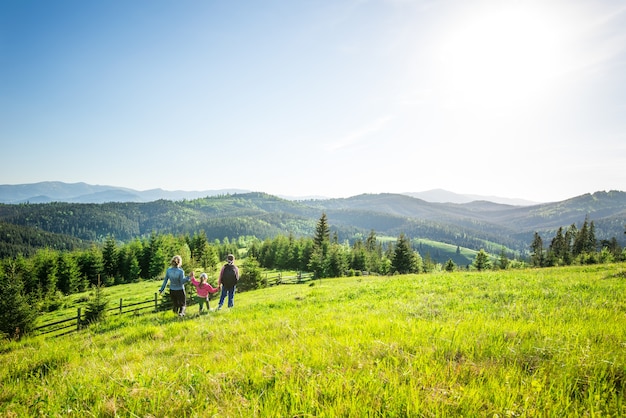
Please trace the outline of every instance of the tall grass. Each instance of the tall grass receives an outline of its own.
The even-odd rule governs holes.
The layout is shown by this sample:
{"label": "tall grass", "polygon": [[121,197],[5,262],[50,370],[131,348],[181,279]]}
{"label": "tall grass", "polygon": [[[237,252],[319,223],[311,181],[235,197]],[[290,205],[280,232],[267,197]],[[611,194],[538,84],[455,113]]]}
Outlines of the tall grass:
{"label": "tall grass", "polygon": [[503,417],[568,416],[626,416],[626,278],[623,265],[617,265],[516,271],[328,279],[309,285],[280,286],[236,295],[235,308],[200,316],[193,314],[181,320],[169,312],[114,317],[71,336],[51,339],[41,337],[3,343],[0,353],[1,372],[0,416],[132,416],[151,417],[237,416],[400,417],[475,416]]}

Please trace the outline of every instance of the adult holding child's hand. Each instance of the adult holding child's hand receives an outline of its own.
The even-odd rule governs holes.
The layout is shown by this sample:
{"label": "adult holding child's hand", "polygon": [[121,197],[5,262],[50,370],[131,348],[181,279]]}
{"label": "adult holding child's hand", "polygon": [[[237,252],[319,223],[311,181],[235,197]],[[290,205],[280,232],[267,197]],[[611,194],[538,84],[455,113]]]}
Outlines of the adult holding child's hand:
{"label": "adult holding child's hand", "polygon": [[170,283],[170,295],[172,303],[172,311],[182,317],[185,315],[186,305],[186,296],[184,284],[191,279],[185,276],[182,267],[182,259],[179,255],[175,255],[171,261],[171,266],[167,269],[166,274],[161,287],[158,293],[162,294],[168,282]]}

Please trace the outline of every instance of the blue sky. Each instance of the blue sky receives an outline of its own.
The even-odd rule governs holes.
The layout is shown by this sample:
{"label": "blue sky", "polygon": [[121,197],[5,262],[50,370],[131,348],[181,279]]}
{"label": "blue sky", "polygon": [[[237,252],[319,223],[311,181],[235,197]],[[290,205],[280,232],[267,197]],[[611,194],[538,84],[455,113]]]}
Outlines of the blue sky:
{"label": "blue sky", "polygon": [[0,144],[3,150],[0,184],[19,184],[43,181],[82,182],[138,189],[199,190],[238,188],[280,195],[346,197],[362,193],[413,192],[441,188],[457,192],[552,202],[599,190],[626,189],[626,2],[599,0],[508,1],[452,0],[151,1],[3,0],[0,4]]}

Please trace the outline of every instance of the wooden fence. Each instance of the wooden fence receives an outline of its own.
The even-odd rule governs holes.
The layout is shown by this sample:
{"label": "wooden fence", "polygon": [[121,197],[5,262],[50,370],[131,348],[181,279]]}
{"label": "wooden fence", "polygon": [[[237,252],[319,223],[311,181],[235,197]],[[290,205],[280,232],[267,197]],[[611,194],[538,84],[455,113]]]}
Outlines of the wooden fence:
{"label": "wooden fence", "polygon": [[[85,325],[84,314],[81,307],[77,307],[77,315],[65,319],[40,325],[33,330],[35,335],[48,335],[56,337],[64,335],[80,330],[83,325]],[[106,309],[106,313],[115,311],[117,315],[132,313],[136,313],[151,308],[153,313],[161,309],[169,308],[170,302],[167,298],[163,300],[159,303],[158,293],[155,293],[152,299],[146,301],[131,303],[124,306],[124,301],[121,297],[117,306]],[[299,273],[295,275],[285,276],[280,273],[276,273],[271,275],[267,274],[264,279],[266,286],[274,286],[284,284],[300,284],[310,281],[314,279],[313,273]],[[193,298],[190,298],[189,304],[193,304]]]}
{"label": "wooden fence", "polygon": [[[82,308],[78,306],[76,316],[61,320],[44,324],[39,326],[34,329],[36,335],[52,334],[56,337],[68,334],[72,332],[80,330],[85,323],[84,316],[82,313]],[[129,313],[135,313],[147,309],[153,309],[153,313],[159,310],[159,304],[158,293],[154,293],[154,298],[146,301],[132,303],[125,305],[121,297],[117,306],[106,309],[106,313],[115,311],[118,315]],[[165,306],[170,302],[166,300],[162,302],[161,307]]]}
{"label": "wooden fence", "polygon": [[276,273],[272,275],[266,274],[264,281],[267,286],[273,286],[283,284],[299,284],[304,283],[310,281],[314,279],[314,274],[312,273],[299,272],[295,275],[285,276],[280,273]]}

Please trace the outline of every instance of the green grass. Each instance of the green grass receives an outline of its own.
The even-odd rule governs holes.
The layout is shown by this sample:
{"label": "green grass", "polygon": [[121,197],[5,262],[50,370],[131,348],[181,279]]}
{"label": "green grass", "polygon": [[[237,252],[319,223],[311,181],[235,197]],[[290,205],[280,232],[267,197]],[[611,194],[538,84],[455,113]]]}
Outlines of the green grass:
{"label": "green grass", "polygon": [[[123,285],[113,286],[105,288],[105,296],[109,302],[109,308],[119,307],[119,300],[123,299],[123,306],[135,303],[154,299],[154,295],[158,292],[162,282],[161,280],[153,280]],[[93,296],[93,290],[92,290],[68,296],[64,308],[43,314],[38,318],[37,325],[42,325],[64,319],[76,317],[78,307],[82,307],[84,313],[84,307],[87,305],[89,298]]]}
{"label": "green grass", "polygon": [[197,416],[344,417],[383,416],[395,417],[480,416],[495,417],[626,416],[626,264],[532,270],[444,273],[388,277],[361,277],[317,280],[314,285],[287,285],[235,295],[235,308],[198,316],[190,306],[191,315],[181,320],[169,312],[116,316],[80,332],[60,338],[28,338],[18,342],[4,342],[0,349],[0,416],[193,417]]}

